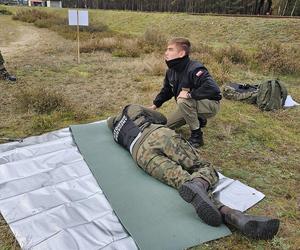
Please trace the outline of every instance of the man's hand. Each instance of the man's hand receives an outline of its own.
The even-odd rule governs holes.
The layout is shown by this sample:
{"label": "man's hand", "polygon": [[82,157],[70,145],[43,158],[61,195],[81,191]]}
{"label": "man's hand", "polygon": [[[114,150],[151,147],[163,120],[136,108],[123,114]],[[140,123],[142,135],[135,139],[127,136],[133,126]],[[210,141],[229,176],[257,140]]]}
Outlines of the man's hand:
{"label": "man's hand", "polygon": [[190,99],[191,97],[190,93],[188,91],[184,90],[182,90],[179,94],[177,98],[178,99],[179,98]]}
{"label": "man's hand", "polygon": [[149,106],[148,108],[152,110],[156,110],[157,109],[156,105],[152,104],[154,105]]}

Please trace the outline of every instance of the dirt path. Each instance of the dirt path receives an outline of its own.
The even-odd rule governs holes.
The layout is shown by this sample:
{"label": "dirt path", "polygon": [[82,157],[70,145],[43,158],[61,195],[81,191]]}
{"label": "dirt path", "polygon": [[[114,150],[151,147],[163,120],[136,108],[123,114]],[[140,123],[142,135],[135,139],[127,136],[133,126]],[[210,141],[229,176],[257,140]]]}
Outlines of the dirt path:
{"label": "dirt path", "polygon": [[38,45],[42,35],[41,33],[45,33],[32,26],[22,25],[18,26],[17,25],[15,32],[19,33],[20,35],[18,36],[16,41],[6,44],[6,46],[1,46],[1,49],[4,54],[9,56],[13,56],[22,52],[25,51],[31,50],[31,46],[34,45]]}
{"label": "dirt path", "polygon": [[56,48],[67,43],[70,47],[70,41],[67,41],[56,33],[47,29],[38,28],[31,24],[11,20],[9,17],[0,17],[0,22],[4,21],[6,28],[0,28],[0,33],[2,32],[7,34],[7,38],[3,40],[0,38],[0,48],[3,55],[5,55],[5,58],[20,57],[37,54],[35,53],[51,48]]}

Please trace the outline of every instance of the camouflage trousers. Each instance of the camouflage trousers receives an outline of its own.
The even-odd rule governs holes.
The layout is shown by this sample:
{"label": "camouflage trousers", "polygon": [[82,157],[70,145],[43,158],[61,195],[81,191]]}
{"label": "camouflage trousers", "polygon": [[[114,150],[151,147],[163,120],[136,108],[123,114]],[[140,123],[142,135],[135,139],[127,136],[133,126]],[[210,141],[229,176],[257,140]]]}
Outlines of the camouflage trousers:
{"label": "camouflage trousers", "polygon": [[210,162],[200,159],[200,152],[194,148],[184,139],[174,131],[166,127],[162,127],[152,132],[139,147],[137,155],[137,164],[149,174],[164,183],[177,189],[185,182],[198,177],[205,179],[210,185],[209,195],[215,203],[218,208],[224,205],[214,200],[211,193],[211,189],[215,186],[219,179],[218,175],[213,166]]}
{"label": "camouflage trousers", "polygon": [[223,89],[223,95],[226,99],[239,101],[243,101],[250,104],[255,104],[256,102],[257,96],[258,94],[258,90],[241,92],[237,92],[233,87],[226,85]]}
{"label": "camouflage trousers", "polygon": [[0,53],[0,77],[6,73],[7,72],[4,65],[4,61],[3,57],[1,53],[1,50]]}
{"label": "camouflage trousers", "polygon": [[3,65],[4,64],[4,60],[2,55],[0,50],[0,65]]}

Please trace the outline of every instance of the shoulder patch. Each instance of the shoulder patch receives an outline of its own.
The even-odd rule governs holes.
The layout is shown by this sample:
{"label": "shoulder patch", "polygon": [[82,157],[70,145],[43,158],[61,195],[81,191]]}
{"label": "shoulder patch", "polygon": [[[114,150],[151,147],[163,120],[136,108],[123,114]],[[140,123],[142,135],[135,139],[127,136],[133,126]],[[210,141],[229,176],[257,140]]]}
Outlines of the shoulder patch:
{"label": "shoulder patch", "polygon": [[196,76],[200,77],[203,73],[202,69],[201,71],[200,69],[196,74]]}

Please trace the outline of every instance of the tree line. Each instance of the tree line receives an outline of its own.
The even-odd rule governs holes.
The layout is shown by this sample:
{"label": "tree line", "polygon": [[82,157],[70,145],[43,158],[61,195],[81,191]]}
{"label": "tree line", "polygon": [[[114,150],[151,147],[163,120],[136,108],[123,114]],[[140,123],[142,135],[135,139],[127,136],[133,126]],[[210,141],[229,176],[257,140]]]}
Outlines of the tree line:
{"label": "tree line", "polygon": [[216,1],[208,0],[132,0],[63,0],[63,7],[67,7],[71,8],[74,7],[100,9],[109,9],[122,10],[160,12],[177,12],[200,13],[234,14],[263,15],[267,15],[296,16],[300,16],[300,0],[214,0]]}

